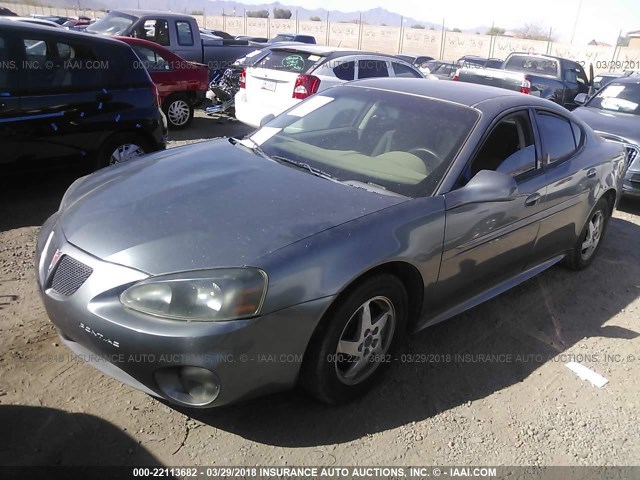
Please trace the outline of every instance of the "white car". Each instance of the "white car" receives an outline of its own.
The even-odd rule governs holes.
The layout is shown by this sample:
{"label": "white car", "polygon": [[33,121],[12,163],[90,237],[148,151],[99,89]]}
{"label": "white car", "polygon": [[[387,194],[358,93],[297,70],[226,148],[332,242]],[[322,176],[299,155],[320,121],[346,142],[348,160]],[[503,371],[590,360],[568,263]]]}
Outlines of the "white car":
{"label": "white car", "polygon": [[235,97],[235,114],[237,119],[250,126],[258,127],[311,95],[336,85],[352,80],[379,77],[391,77],[424,78],[423,74],[412,65],[395,57],[388,55],[313,45],[299,45],[272,49],[268,55],[251,67],[246,68],[242,73],[240,79],[240,89]]}

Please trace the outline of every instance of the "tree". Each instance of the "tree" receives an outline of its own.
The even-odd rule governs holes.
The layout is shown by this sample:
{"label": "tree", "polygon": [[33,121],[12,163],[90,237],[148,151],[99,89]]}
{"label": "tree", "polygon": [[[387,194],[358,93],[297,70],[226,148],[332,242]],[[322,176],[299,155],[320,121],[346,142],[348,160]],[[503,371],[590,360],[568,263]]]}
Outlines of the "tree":
{"label": "tree", "polygon": [[289,19],[293,16],[291,10],[283,8],[273,8],[274,18],[279,19]]}
{"label": "tree", "polygon": [[462,30],[458,28],[454,28],[453,27],[452,32],[461,33],[462,33]]}
{"label": "tree", "polygon": [[630,46],[629,45],[630,39],[629,37],[624,35],[620,35],[617,42],[617,46],[626,47]]}
{"label": "tree", "polygon": [[268,18],[269,14],[268,10],[259,10],[255,11],[247,11],[246,13],[247,17],[254,18]]}
{"label": "tree", "polygon": [[487,30],[485,34],[487,35],[496,36],[502,35],[507,31],[503,28],[497,27],[491,27],[491,28]]}
{"label": "tree", "polygon": [[312,16],[308,19],[311,21],[317,22],[318,21],[322,21],[322,19],[320,17],[316,16]]}
{"label": "tree", "polygon": [[525,23],[525,25],[515,30],[516,35],[518,38],[536,40],[551,40],[549,32],[544,26],[538,24],[532,23]]}
{"label": "tree", "polygon": [[411,28],[416,29],[425,29],[425,26],[420,24],[415,24],[411,26]]}

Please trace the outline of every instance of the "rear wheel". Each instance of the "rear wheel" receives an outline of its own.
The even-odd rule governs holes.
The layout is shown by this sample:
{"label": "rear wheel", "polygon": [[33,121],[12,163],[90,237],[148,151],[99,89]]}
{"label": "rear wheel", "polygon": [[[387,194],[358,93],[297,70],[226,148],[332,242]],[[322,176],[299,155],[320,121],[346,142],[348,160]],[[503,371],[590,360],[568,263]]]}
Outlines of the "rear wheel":
{"label": "rear wheel", "polygon": [[184,128],[190,124],[194,116],[194,109],[190,101],[185,94],[174,94],[165,100],[163,107],[170,128],[177,129]]}
{"label": "rear wheel", "polygon": [[573,249],[567,256],[565,260],[565,265],[569,268],[575,270],[581,270],[588,267],[592,263],[601,244],[611,213],[611,207],[605,198],[601,198],[592,211]]}
{"label": "rear wheel", "polygon": [[152,149],[148,141],[139,135],[132,133],[120,133],[114,135],[107,140],[103,146],[98,156],[97,169],[131,160],[150,152]]}
{"label": "rear wheel", "polygon": [[401,282],[394,276],[385,274],[373,277],[365,281],[354,289],[330,312],[311,342],[306,352],[300,379],[302,386],[316,398],[326,403],[335,404],[346,402],[360,396],[374,384],[381,370],[391,359],[390,355],[401,341],[406,330],[408,303],[407,294]]}

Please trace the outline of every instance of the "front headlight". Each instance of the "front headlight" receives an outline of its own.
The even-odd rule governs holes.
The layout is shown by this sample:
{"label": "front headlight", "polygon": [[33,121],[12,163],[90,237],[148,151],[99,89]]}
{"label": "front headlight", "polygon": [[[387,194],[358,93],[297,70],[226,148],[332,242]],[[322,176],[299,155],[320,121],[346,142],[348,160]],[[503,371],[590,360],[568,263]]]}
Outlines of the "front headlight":
{"label": "front headlight", "polygon": [[267,290],[267,274],[261,270],[253,268],[228,268],[184,273],[152,278],[138,283],[130,287],[121,294],[120,300],[123,305],[137,311],[166,318],[188,321],[215,321],[232,320],[252,317],[259,314]]}

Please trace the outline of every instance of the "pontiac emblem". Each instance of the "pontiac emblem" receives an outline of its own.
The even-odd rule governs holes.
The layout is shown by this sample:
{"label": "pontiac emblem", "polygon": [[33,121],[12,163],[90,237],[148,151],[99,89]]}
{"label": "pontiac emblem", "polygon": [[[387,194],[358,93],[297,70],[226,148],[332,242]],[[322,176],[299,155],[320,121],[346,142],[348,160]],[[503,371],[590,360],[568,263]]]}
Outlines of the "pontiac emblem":
{"label": "pontiac emblem", "polygon": [[49,272],[55,267],[62,256],[62,251],[61,253],[60,249],[56,249],[55,253],[53,254],[52,258],[48,267],[48,272]]}

